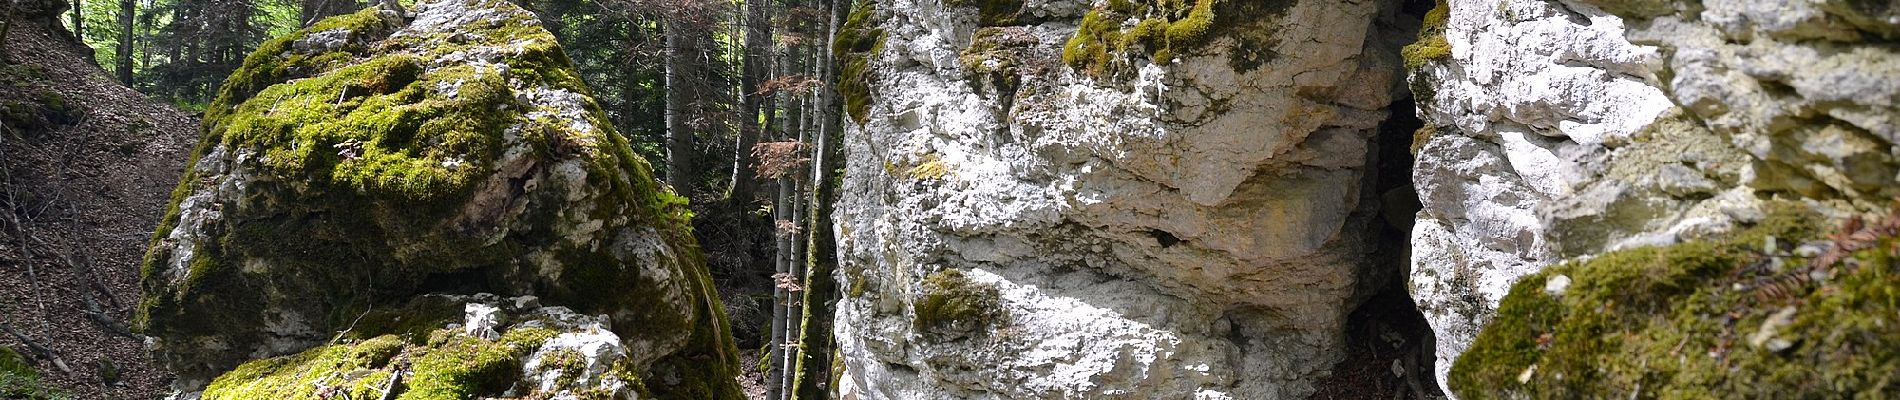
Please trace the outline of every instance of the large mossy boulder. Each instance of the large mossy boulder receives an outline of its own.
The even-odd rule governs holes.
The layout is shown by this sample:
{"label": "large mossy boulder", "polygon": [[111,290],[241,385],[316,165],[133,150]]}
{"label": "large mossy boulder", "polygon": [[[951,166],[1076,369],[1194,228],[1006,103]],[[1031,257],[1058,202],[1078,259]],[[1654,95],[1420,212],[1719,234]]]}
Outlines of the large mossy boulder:
{"label": "large mossy boulder", "polygon": [[247,360],[300,353],[317,346],[394,334],[421,343],[433,329],[461,320],[401,315],[421,295],[490,293],[537,297],[542,304],[605,317],[627,350],[624,363],[659,398],[735,398],[736,352],[690,227],[684,200],[653,180],[649,165],[615,132],[553,37],[531,13],[503,0],[440,0],[418,3],[410,16],[376,8],[328,19],[262,45],[226,83],[204,118],[205,133],[142,267],[143,300],[136,323],[152,338],[155,355],[178,374],[180,390],[196,390]]}

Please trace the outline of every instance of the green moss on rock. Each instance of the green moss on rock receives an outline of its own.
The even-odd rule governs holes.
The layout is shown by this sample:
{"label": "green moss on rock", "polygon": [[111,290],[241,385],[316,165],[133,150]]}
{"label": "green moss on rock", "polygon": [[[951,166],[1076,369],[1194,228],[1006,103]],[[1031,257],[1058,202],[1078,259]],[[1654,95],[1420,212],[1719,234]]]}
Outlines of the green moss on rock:
{"label": "green moss on rock", "polygon": [[319,392],[347,394],[351,398],[376,398],[387,383],[393,370],[391,361],[404,350],[403,342],[394,335],[386,335],[353,344],[324,346],[297,354],[248,362],[214,380],[207,388],[202,398],[206,400],[234,399],[272,399],[315,398]]}
{"label": "green moss on rock", "polygon": [[486,340],[450,330],[437,330],[423,343],[409,343],[395,335],[385,335],[354,343],[321,346],[297,354],[251,361],[213,380],[202,395],[204,400],[241,399],[297,399],[347,396],[354,399],[381,398],[392,382],[391,374],[402,374],[395,398],[403,400],[454,400],[499,395],[520,380],[522,360],[555,335],[549,329],[527,328],[512,330],[498,340]]}
{"label": "green moss on rock", "polygon": [[1233,37],[1237,43],[1229,50],[1231,67],[1241,70],[1250,70],[1264,64],[1276,55],[1271,49],[1276,43],[1272,33],[1278,18],[1297,2],[1289,0],[1248,1],[1217,0],[1115,0],[1093,9],[1084,15],[1075,34],[1065,44],[1062,55],[1064,63],[1091,76],[1102,79],[1123,77],[1132,72],[1140,60],[1167,66],[1177,56],[1195,54],[1215,36]]}
{"label": "green moss on rock", "polygon": [[1417,41],[1402,48],[1401,53],[1408,70],[1416,70],[1428,62],[1451,57],[1451,48],[1445,37],[1445,31],[1449,20],[1450,6],[1445,0],[1438,0],[1435,7],[1426,13],[1420,28]]}
{"label": "green moss on rock", "polygon": [[913,305],[915,327],[920,330],[929,331],[964,330],[989,326],[1005,316],[999,290],[992,285],[972,281],[959,270],[947,269],[926,276],[923,282],[924,294]]}
{"label": "green moss on rock", "polygon": [[950,167],[935,154],[925,154],[919,161],[917,165],[904,171],[903,175],[908,178],[916,180],[941,180],[949,176],[950,172]]}
{"label": "green moss on rock", "polygon": [[972,77],[975,84],[989,83],[1000,91],[1012,92],[1020,85],[1022,77],[1017,69],[1022,63],[1028,49],[1035,44],[1034,38],[1021,28],[1011,27],[986,27],[975,30],[972,39],[972,44],[959,53],[959,60],[964,72]]}
{"label": "green moss on rock", "polygon": [[[1521,279],[1502,302],[1495,317],[1452,367],[1448,384],[1463,398],[1766,398],[1877,397],[1893,391],[1900,368],[1900,271],[1895,255],[1900,252],[1900,219],[1863,232],[1864,238],[1838,242],[1853,247],[1838,259],[1817,261],[1794,252],[1796,245],[1818,237],[1817,214],[1783,204],[1760,224],[1725,239],[1623,250],[1550,268]],[[1548,287],[1560,277],[1572,283],[1555,294]]]}
{"label": "green moss on rock", "polygon": [[882,50],[887,38],[886,32],[876,26],[874,0],[857,0],[843,25],[840,29],[833,45],[834,56],[840,64],[838,89],[844,102],[845,111],[851,119],[861,125],[868,121],[871,98],[870,87],[871,63]]}

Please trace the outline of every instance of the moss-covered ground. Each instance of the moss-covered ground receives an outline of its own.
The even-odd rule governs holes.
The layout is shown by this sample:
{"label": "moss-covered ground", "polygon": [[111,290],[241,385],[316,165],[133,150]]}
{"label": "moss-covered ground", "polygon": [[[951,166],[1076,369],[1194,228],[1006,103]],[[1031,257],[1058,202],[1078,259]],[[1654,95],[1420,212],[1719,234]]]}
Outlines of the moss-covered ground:
{"label": "moss-covered ground", "polygon": [[[1516,282],[1495,316],[1451,370],[1448,384],[1463,398],[1887,398],[1900,389],[1900,257],[1900,214],[1870,223],[1851,222],[1825,237],[1820,216],[1797,206],[1780,203],[1762,223],[1722,239],[1623,250],[1549,268]],[[1552,280],[1570,280],[1560,291]]]}
{"label": "moss-covered ground", "polygon": [[41,382],[39,373],[22,355],[8,347],[0,346],[0,398],[20,400],[62,400],[72,398],[68,394],[45,384]]}
{"label": "moss-covered ground", "polygon": [[45,70],[35,65],[12,64],[0,66],[0,134],[17,135],[43,131],[51,127],[76,123],[83,115],[82,110],[67,97],[47,83],[48,78]]}

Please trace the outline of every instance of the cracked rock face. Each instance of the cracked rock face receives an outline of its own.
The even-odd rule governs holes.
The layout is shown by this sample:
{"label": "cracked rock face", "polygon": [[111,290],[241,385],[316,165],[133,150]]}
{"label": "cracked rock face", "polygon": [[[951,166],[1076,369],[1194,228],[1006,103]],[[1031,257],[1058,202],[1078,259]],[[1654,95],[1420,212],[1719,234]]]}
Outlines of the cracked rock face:
{"label": "cracked rock face", "polygon": [[[531,13],[499,0],[444,0],[419,3],[410,19],[374,9],[326,20],[263,45],[233,77],[206,115],[206,135],[174,198],[174,210],[162,223],[143,269],[144,299],[137,324],[153,339],[153,352],[179,376],[178,388],[190,391],[245,360],[295,353],[338,337],[341,330],[354,335],[429,335],[428,331],[374,330],[356,323],[425,294],[486,292],[538,296],[541,302],[610,320],[617,353],[658,394],[691,378],[729,384],[735,353],[695,243],[680,212],[685,204],[653,180],[648,166],[613,132],[554,40]],[[471,313],[466,335],[491,342],[500,335],[493,312]],[[733,389],[716,385],[699,393],[737,394]],[[575,342],[576,351],[598,353],[600,346]]]}
{"label": "cracked rock face", "polygon": [[1402,82],[1397,50],[1412,28],[1396,28],[1396,4],[1307,1],[1215,7],[1246,27],[1219,27],[1198,47],[1177,46],[1161,66],[1136,53],[1123,73],[1102,77],[1064,64],[1062,52],[1086,14],[1108,7],[1075,0],[1027,1],[1007,25],[967,7],[903,0],[879,3],[867,16],[883,34],[865,77],[871,98],[862,124],[849,124],[844,142],[848,165],[837,215],[843,289],[836,325],[844,368],[838,389],[848,398],[1163,398],[1226,399],[1299,398],[1314,392],[1313,382],[1342,357],[1342,319],[1386,277],[1371,273],[1369,227],[1377,218],[1377,196],[1369,187],[1374,135]]}
{"label": "cracked rock face", "polygon": [[1420,141],[1414,178],[1423,206],[1414,229],[1410,289],[1437,336],[1439,379],[1487,321],[1514,280],[1559,261],[1625,247],[1664,244],[1721,233],[1761,218],[1764,199],[1795,199],[1834,215],[1883,209],[1900,190],[1895,101],[1900,99],[1900,54],[1887,45],[1900,27],[1895,6],[1853,1],[1706,1],[1694,8],[1675,2],[1591,0],[1573,2],[1448,0],[1449,16],[1444,34],[1451,56],[1425,63],[1409,78],[1434,95],[1420,97],[1419,114],[1437,133]]}

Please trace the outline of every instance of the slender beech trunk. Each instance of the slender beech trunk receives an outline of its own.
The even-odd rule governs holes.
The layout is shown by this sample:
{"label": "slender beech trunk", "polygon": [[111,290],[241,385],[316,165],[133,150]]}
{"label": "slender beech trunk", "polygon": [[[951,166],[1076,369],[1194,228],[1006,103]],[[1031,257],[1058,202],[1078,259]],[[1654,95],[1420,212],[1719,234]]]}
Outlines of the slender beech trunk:
{"label": "slender beech trunk", "polygon": [[790,297],[789,290],[778,283],[778,277],[790,275],[792,236],[777,229],[776,222],[790,220],[790,201],[793,197],[792,186],[789,178],[779,178],[777,182],[778,192],[774,208],[774,237],[777,238],[775,263],[776,271],[773,276],[774,288],[774,295],[771,340],[768,345],[770,350],[766,362],[770,363],[765,384],[768,389],[768,400],[783,400],[784,388],[780,383],[787,368],[783,362],[788,322]]}
{"label": "slender beech trunk", "polygon": [[[784,388],[786,399],[797,398],[793,383],[796,376],[797,357],[803,350],[797,347],[801,342],[798,334],[802,325],[801,312],[805,282],[798,282],[799,290],[788,293],[787,316],[787,347],[781,360],[787,371],[781,377],[780,386]],[[801,226],[808,213],[804,195],[807,183],[795,178],[787,178],[793,187],[794,195],[789,199],[791,212],[790,221]],[[790,276],[796,279],[804,276],[803,260],[806,256],[805,241],[795,234],[788,238],[791,245],[791,257],[788,263]],[[800,131],[798,139],[798,143],[809,143],[811,131]],[[796,176],[796,172],[788,175]]]}
{"label": "slender beech trunk", "polygon": [[119,0],[120,11],[117,21],[120,29],[120,33],[115,60],[115,72],[120,81],[129,87],[134,85],[133,78],[133,41],[135,37],[134,24],[135,4],[134,0]]}
{"label": "slender beech trunk", "polygon": [[[807,239],[811,252],[803,261],[807,269],[799,347],[794,382],[795,400],[819,400],[829,398],[830,367],[833,355],[832,321],[836,294],[836,283],[833,276],[837,263],[832,214],[838,181],[835,171],[843,165],[839,152],[842,130],[839,99],[833,85],[826,85],[819,93],[819,129],[815,137],[811,175],[812,188],[810,195],[811,211],[806,221]],[[837,82],[836,48],[832,48],[841,25],[851,5],[849,0],[832,0],[826,47],[818,67],[819,75],[824,82]]]}

